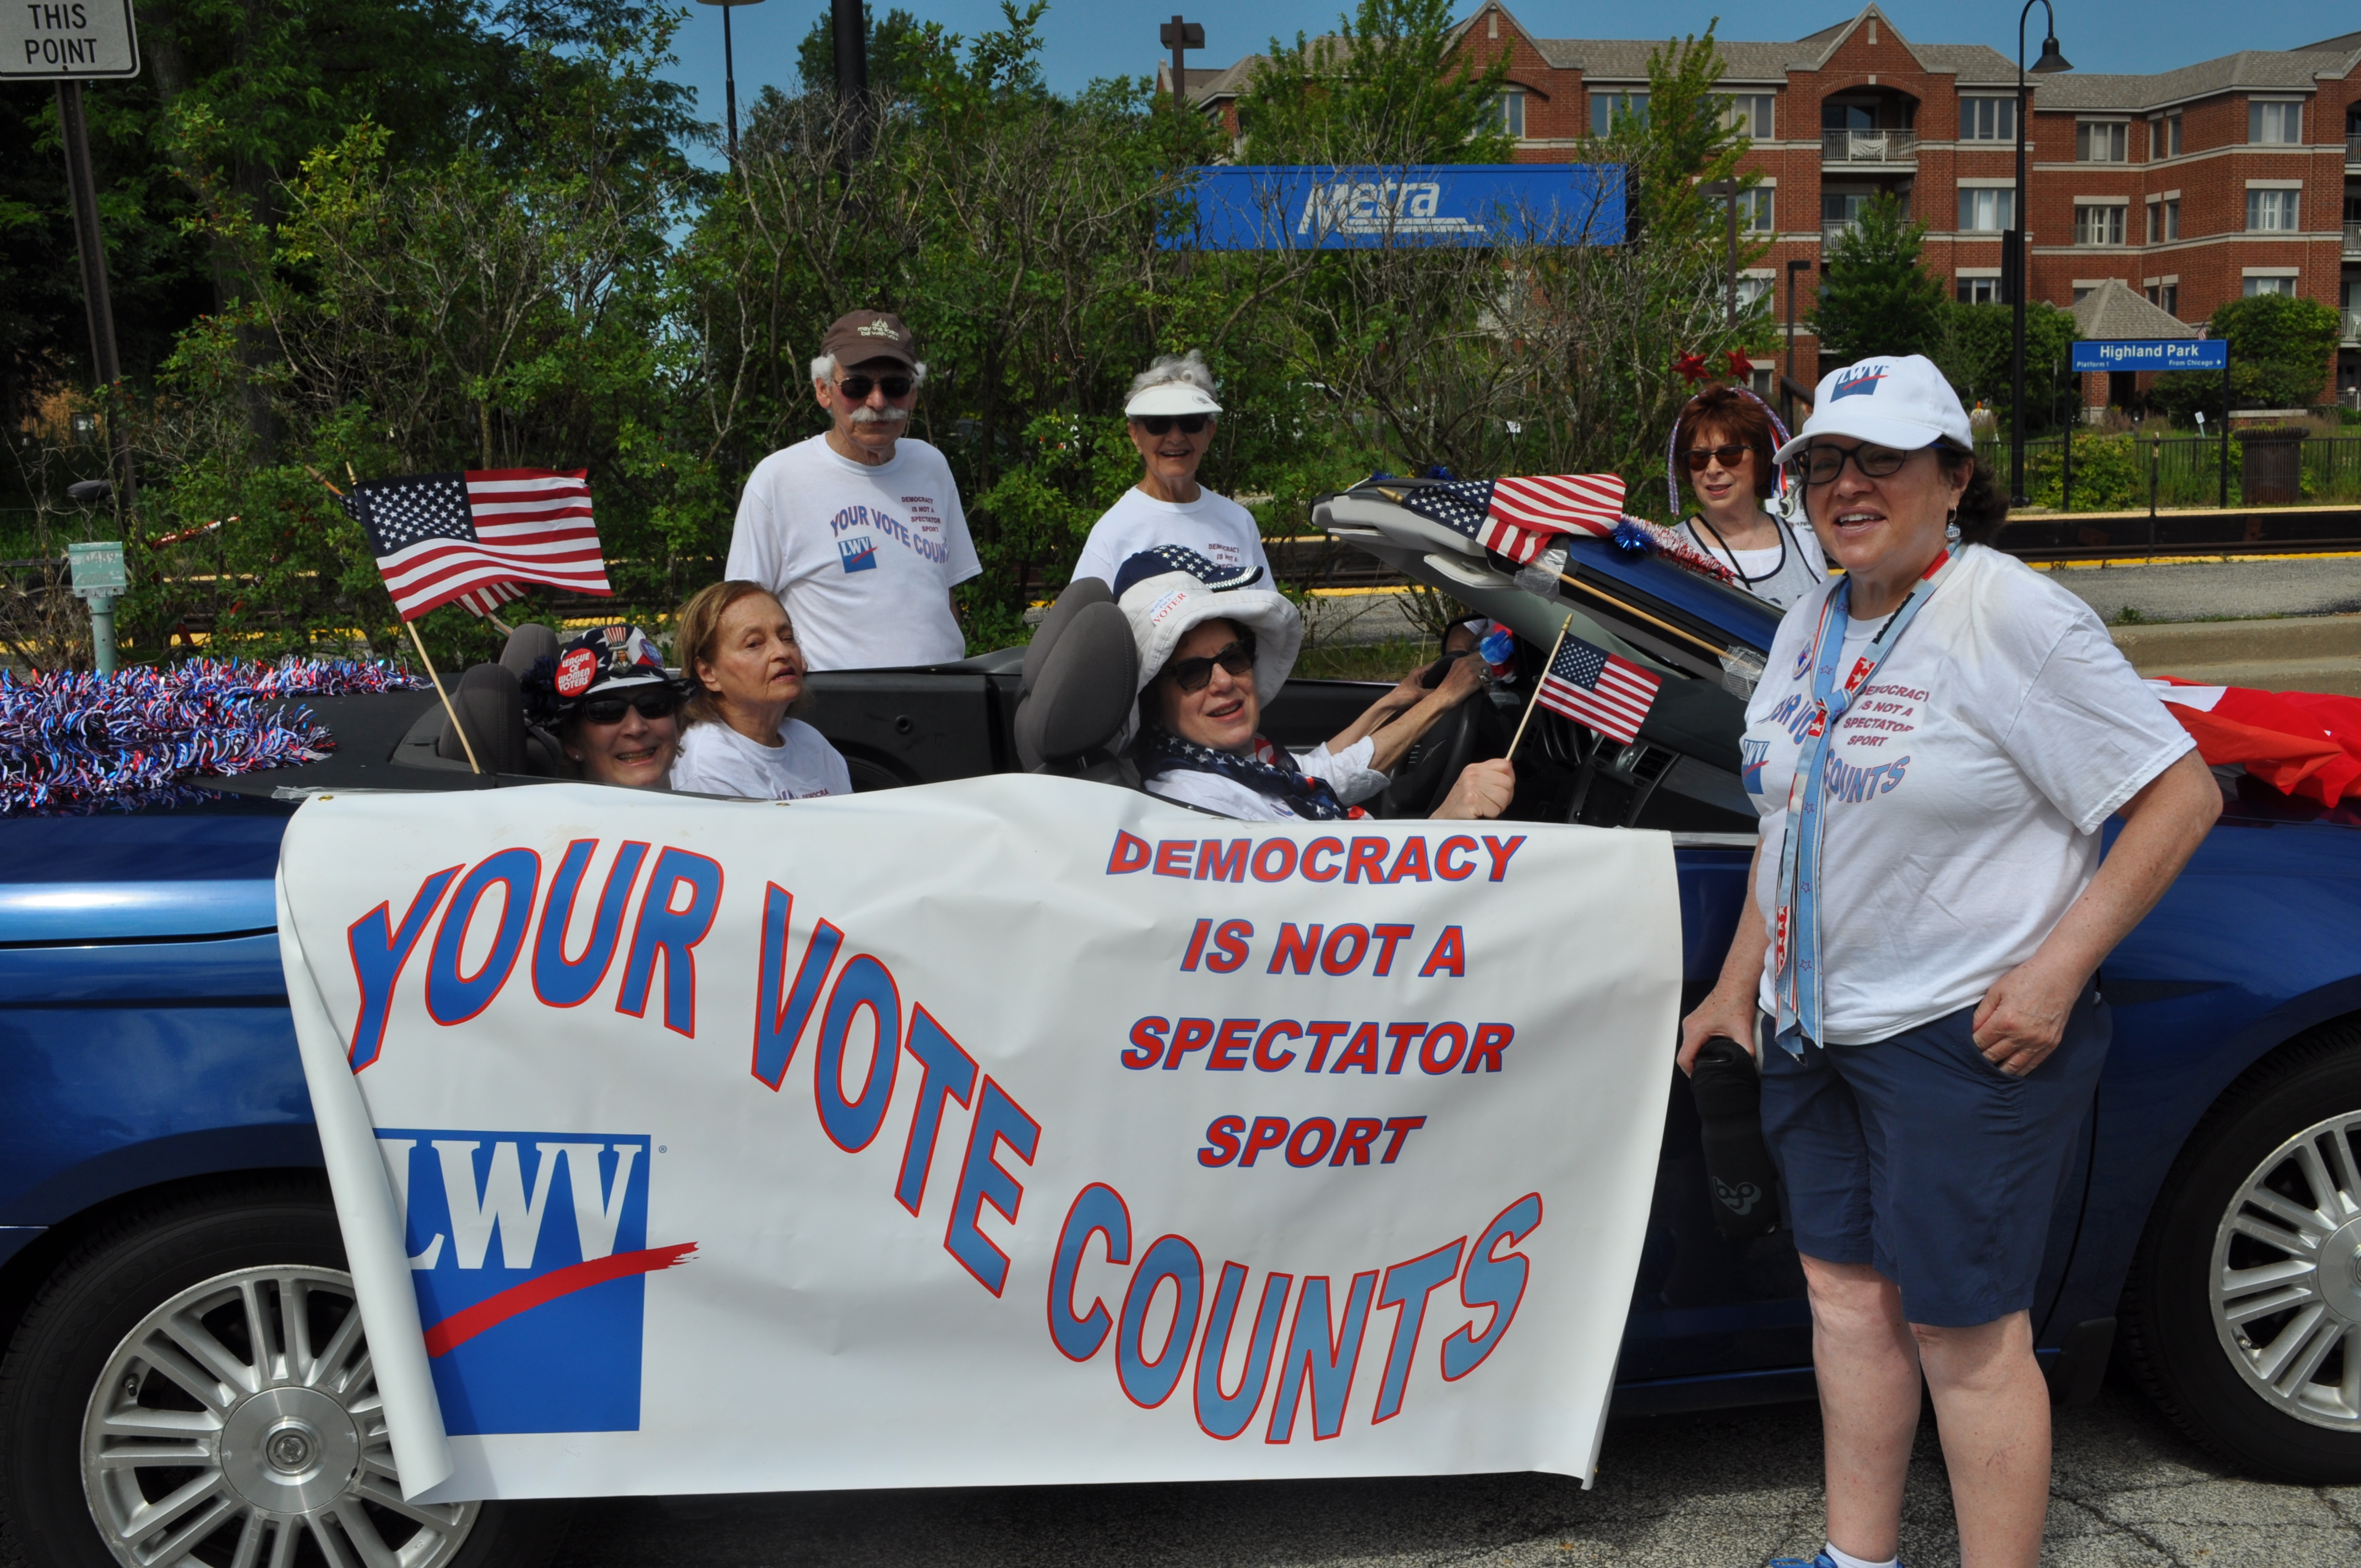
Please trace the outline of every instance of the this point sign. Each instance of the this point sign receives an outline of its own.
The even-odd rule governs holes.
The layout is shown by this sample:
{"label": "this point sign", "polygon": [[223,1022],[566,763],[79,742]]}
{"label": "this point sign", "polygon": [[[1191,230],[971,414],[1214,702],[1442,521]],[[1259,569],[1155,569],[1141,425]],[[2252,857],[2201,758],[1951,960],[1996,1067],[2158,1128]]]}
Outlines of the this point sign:
{"label": "this point sign", "polygon": [[139,70],[132,0],[14,0],[0,6],[0,80],[68,80],[136,77]]}

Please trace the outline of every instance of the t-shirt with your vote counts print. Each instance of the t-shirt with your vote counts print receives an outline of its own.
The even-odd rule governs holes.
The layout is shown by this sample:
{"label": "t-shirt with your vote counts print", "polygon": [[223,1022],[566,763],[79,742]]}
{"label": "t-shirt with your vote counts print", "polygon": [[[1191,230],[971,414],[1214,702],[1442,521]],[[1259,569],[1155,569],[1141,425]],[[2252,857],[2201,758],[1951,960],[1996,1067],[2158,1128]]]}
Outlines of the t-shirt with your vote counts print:
{"label": "t-shirt with your vote counts print", "polygon": [[887,464],[870,466],[841,456],[819,434],[771,455],[756,466],[742,491],[725,576],[763,584],[777,595],[788,612],[809,669],[830,670],[895,667],[942,663],[964,657],[965,642],[950,606],[949,590],[980,571],[952,475],[941,453],[926,442],[903,436]]}
{"label": "t-shirt with your vote counts print", "polygon": [[[1993,982],[2032,955],[2097,871],[2104,819],[2194,744],[2118,652],[2089,607],[2013,558],[1968,544],[1836,728],[1827,756],[1819,916],[1826,1044],[1871,1044],[1978,1002]],[[1830,586],[1801,598],[1783,620],[1751,704],[1741,751],[1742,782],[1763,817],[1756,897],[1766,924],[1773,917],[1791,783],[1814,711],[1812,643]],[[1885,621],[1850,619],[1836,669],[1840,682]],[[1768,957],[1760,1004],[1773,1007]]]}

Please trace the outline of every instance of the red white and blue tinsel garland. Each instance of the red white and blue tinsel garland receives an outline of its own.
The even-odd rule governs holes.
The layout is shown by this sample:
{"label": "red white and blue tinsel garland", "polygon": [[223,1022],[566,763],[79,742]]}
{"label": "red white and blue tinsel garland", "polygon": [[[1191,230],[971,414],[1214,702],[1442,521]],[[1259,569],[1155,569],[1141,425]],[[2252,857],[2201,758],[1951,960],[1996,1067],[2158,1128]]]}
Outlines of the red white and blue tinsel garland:
{"label": "red white and blue tinsel garland", "polygon": [[276,664],[201,659],[163,669],[136,667],[104,678],[86,672],[54,672],[22,680],[0,669],[0,817],[136,808],[197,799],[191,782],[205,776],[227,776],[319,761],[334,747],[330,733],[302,706],[280,706],[280,698],[417,689],[427,683],[389,663],[289,659]]}

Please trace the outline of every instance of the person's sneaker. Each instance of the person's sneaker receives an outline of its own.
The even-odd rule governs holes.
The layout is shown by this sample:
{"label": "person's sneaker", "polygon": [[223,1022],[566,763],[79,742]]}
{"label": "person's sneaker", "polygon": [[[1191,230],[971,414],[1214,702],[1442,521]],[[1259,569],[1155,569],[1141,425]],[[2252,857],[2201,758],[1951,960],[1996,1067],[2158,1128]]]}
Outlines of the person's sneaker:
{"label": "person's sneaker", "polygon": [[[1810,1559],[1784,1558],[1770,1560],[1765,1568],[1836,1568],[1835,1562],[1823,1551]],[[1905,1568],[1897,1559],[1894,1568]]]}

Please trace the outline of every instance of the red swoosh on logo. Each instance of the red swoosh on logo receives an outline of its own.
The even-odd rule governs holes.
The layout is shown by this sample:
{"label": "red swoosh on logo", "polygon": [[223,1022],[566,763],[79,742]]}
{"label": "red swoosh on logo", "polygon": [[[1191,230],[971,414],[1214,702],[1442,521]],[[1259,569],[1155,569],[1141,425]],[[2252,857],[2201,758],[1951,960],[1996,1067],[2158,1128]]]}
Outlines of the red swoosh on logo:
{"label": "red swoosh on logo", "polygon": [[578,1263],[533,1278],[467,1307],[425,1330],[423,1339],[430,1358],[439,1356],[511,1318],[564,1296],[617,1278],[666,1269],[686,1261],[698,1244],[692,1242],[620,1254]]}

